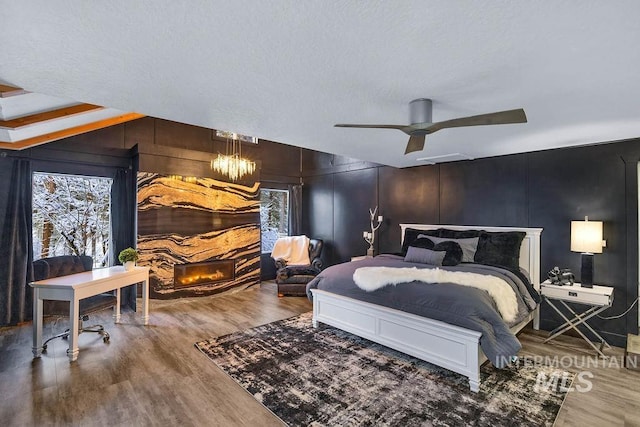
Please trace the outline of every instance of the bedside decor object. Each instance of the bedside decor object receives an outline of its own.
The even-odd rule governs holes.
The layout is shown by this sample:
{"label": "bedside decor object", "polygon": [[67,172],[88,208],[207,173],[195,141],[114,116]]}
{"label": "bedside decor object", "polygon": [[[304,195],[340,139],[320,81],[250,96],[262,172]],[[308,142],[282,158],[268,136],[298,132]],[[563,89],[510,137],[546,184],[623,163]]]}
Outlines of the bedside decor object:
{"label": "bedside decor object", "polygon": [[381,225],[383,220],[383,216],[379,215],[377,217],[377,225],[375,225],[376,215],[378,207],[376,205],[375,209],[369,209],[370,217],[370,222],[371,232],[365,231],[363,233],[363,237],[366,242],[370,245],[367,251],[367,257],[374,257],[374,249],[373,245],[375,240],[375,233]]}
{"label": "bedside decor object", "polygon": [[124,265],[126,271],[132,270],[136,262],[140,258],[136,250],[130,247],[128,247],[120,252],[118,256],[119,261]]}
{"label": "bedside decor object", "polygon": [[600,221],[589,221],[586,215],[584,221],[571,221],[571,251],[576,252],[581,252],[581,275],[580,280],[583,287],[593,287],[593,257],[594,253],[602,253],[603,243],[603,223]]}

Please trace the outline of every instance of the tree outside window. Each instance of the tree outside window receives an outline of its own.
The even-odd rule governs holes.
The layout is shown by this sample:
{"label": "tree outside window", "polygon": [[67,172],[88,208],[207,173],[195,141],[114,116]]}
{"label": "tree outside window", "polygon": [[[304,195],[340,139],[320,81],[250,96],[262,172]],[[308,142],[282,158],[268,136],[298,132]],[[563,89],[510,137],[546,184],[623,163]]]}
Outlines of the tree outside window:
{"label": "tree outside window", "polygon": [[267,189],[261,189],[260,194],[261,202],[260,207],[261,229],[261,240],[262,252],[271,252],[278,237],[287,236],[289,231],[289,193],[287,190]]}
{"label": "tree outside window", "polygon": [[110,195],[112,179],[107,178],[39,173],[33,173],[33,243],[34,259],[63,255],[88,255],[93,257],[95,267],[103,267],[109,264],[108,258],[110,235]]}

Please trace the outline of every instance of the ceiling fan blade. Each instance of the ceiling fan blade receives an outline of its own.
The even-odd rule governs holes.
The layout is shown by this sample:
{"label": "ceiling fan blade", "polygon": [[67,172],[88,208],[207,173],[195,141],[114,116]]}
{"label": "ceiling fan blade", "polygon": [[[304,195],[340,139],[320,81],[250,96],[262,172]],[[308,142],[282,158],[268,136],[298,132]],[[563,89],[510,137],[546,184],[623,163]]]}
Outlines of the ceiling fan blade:
{"label": "ceiling fan blade", "polygon": [[334,127],[338,127],[361,128],[372,128],[391,129],[395,129],[402,130],[408,126],[404,125],[378,125],[372,124],[374,125],[362,124],[335,124]]}
{"label": "ceiling fan blade", "polygon": [[406,145],[405,155],[411,153],[411,152],[422,151],[424,148],[426,135],[422,134],[423,135],[414,135],[410,136],[407,146]]}
{"label": "ceiling fan blade", "polygon": [[429,134],[445,128],[464,127],[468,126],[489,125],[524,123],[528,122],[527,121],[526,115],[523,109],[516,109],[506,111],[484,114],[454,119],[435,123],[427,129]]}

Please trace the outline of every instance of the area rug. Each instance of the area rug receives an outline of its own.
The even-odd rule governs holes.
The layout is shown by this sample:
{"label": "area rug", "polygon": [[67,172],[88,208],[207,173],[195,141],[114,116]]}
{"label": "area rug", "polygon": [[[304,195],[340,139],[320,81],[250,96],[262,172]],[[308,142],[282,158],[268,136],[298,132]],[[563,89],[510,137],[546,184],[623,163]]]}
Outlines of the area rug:
{"label": "area rug", "polygon": [[539,378],[559,378],[552,368],[525,366],[496,369],[486,364],[482,367],[481,388],[479,393],[470,392],[467,378],[329,326],[321,326],[315,330],[311,325],[311,312],[232,334],[196,343],[197,347],[241,386],[289,426],[463,426],[552,426],[566,394],[565,388],[546,380],[547,387],[536,387]]}

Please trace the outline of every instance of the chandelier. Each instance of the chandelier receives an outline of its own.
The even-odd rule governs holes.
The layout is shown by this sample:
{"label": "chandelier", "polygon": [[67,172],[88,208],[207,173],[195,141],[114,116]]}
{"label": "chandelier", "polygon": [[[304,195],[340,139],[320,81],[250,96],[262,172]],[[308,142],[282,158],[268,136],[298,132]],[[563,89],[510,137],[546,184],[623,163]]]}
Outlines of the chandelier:
{"label": "chandelier", "polygon": [[226,153],[224,155],[219,153],[216,159],[211,161],[211,168],[217,172],[227,176],[233,181],[236,181],[246,175],[249,175],[255,172],[256,164],[250,160],[242,157],[241,148],[241,140],[236,133],[230,133],[224,132],[227,137]]}

